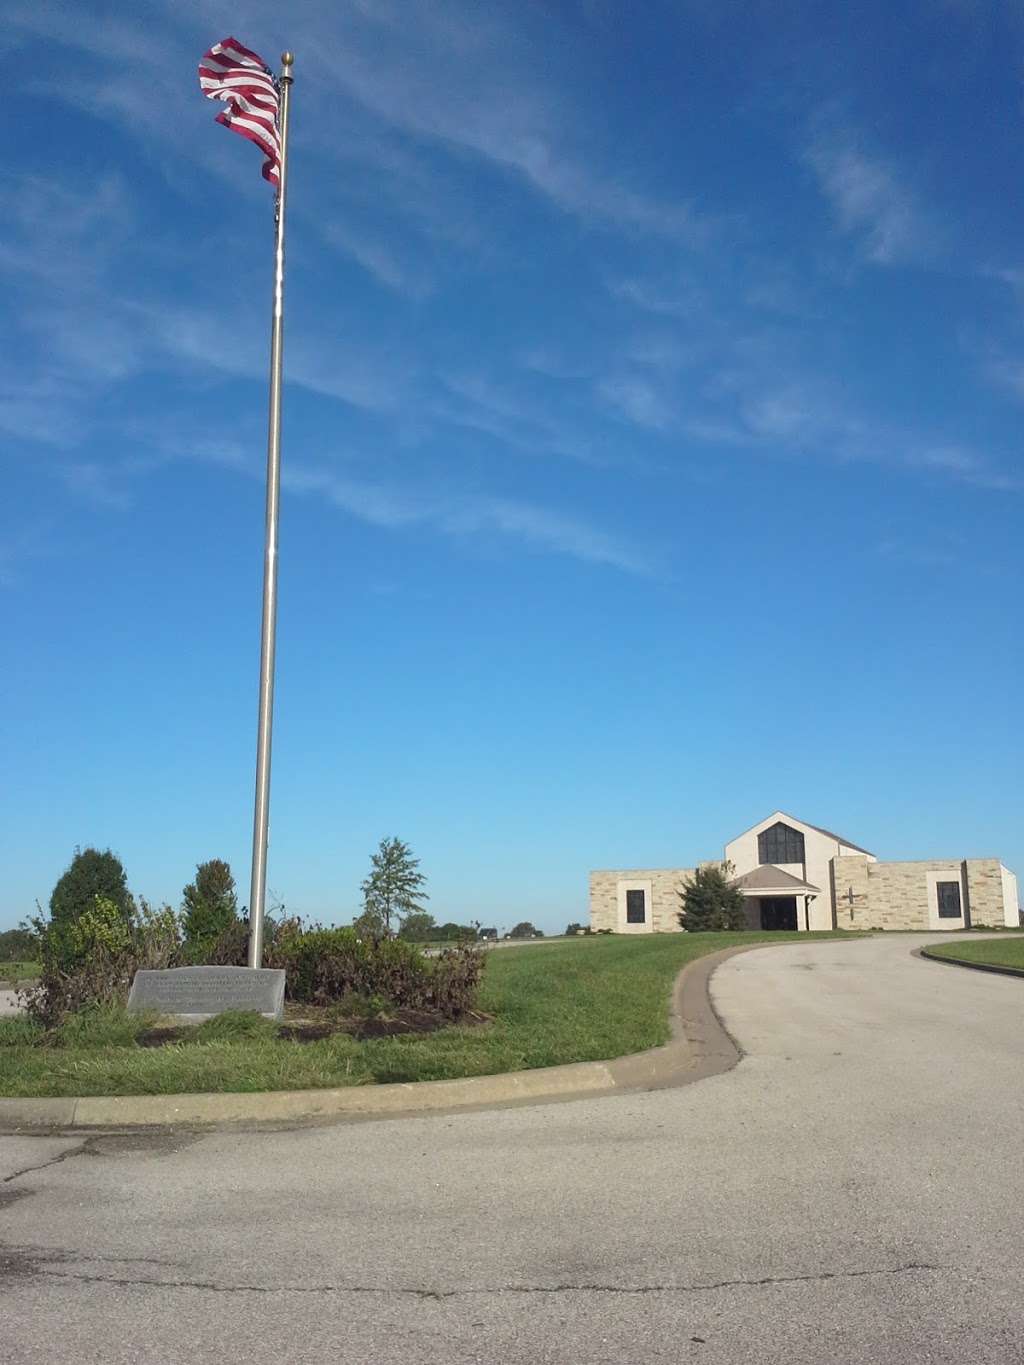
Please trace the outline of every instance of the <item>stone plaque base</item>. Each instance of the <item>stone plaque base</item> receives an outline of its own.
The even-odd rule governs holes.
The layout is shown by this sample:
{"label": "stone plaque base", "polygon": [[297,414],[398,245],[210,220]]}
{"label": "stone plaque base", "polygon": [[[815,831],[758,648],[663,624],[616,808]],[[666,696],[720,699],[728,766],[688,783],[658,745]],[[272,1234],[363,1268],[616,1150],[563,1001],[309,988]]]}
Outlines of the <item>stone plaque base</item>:
{"label": "stone plaque base", "polygon": [[244,1010],[257,1012],[268,1018],[279,1020],[283,1017],[285,974],[284,970],[242,967],[197,966],[162,970],[140,970],[136,974],[128,1000],[128,1010],[136,1012],[155,1011],[163,1015],[173,1016],[182,1023],[200,1023],[226,1010]]}

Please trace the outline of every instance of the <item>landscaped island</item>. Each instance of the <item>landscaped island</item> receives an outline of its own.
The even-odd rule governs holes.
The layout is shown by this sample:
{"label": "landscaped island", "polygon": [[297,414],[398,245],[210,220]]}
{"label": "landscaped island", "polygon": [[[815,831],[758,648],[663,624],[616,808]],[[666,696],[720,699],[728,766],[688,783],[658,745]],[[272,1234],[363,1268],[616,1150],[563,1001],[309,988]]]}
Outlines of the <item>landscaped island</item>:
{"label": "landscaped island", "polygon": [[[79,1011],[49,1029],[25,1016],[0,1020],[0,1094],[7,1096],[113,1095],[299,1089],[456,1078],[617,1057],[663,1043],[669,1037],[669,996],[675,976],[687,962],[725,947],[850,935],[762,932],[651,936],[647,938],[591,937],[489,953],[472,1020],[421,1032],[375,1037],[389,1019],[401,1016],[386,1000],[373,1002],[374,1031],[363,1016],[354,1032],[345,1026],[345,1002],[336,1008],[296,1005],[281,1027],[257,1016],[222,1015],[197,1029],[160,1038],[156,1020],[111,1006]],[[298,1009],[313,1023],[300,1027],[293,1018]],[[317,1038],[317,1020],[335,1028]]]}
{"label": "landscaped island", "polygon": [[974,966],[989,966],[1020,971],[1024,975],[1024,935],[1013,934],[1005,937],[979,939],[970,941],[958,940],[947,944],[929,945],[926,955],[956,961],[961,961]]}

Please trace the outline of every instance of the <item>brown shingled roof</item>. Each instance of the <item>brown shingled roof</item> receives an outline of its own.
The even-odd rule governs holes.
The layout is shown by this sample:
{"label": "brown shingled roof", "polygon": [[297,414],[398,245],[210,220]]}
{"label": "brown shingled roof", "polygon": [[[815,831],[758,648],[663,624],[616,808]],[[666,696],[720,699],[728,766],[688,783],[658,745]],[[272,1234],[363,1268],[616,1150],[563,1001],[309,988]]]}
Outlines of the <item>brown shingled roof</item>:
{"label": "brown shingled roof", "polygon": [[[821,833],[827,837],[833,839],[847,847],[870,856],[874,856],[872,852],[856,844],[832,831],[790,815],[788,818],[797,820],[809,828]],[[784,811],[779,813],[786,814]]]}
{"label": "brown shingled roof", "polygon": [[800,891],[806,891],[820,894],[820,888],[793,875],[774,865],[764,864],[733,880],[730,884],[738,889],[751,892],[758,891],[781,891],[785,893]]}

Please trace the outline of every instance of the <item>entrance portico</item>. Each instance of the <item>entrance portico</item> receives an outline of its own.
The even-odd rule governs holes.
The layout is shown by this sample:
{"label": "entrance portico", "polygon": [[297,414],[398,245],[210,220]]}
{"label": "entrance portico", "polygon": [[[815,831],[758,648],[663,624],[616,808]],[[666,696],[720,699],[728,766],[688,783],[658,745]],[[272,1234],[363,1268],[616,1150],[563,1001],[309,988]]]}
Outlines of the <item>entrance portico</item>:
{"label": "entrance portico", "polygon": [[772,864],[762,864],[732,881],[731,885],[740,890],[746,900],[748,923],[752,929],[773,930],[796,930],[810,928],[810,902],[821,894],[820,888]]}

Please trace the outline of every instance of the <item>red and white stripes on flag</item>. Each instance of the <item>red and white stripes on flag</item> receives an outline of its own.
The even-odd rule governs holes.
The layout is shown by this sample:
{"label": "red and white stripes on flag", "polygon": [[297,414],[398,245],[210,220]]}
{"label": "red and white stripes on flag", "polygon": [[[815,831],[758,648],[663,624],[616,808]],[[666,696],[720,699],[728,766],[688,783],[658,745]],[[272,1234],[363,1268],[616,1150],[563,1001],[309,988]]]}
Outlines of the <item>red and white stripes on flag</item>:
{"label": "red and white stripes on flag", "polygon": [[279,182],[280,140],[278,121],[279,95],[277,82],[271,71],[259,56],[231,38],[226,38],[212,47],[202,58],[198,70],[201,89],[208,98],[224,101],[227,107],[217,115],[216,121],[254,142],[266,155],[262,171],[263,177],[276,186]]}

